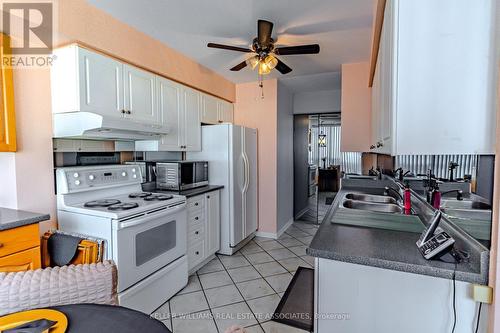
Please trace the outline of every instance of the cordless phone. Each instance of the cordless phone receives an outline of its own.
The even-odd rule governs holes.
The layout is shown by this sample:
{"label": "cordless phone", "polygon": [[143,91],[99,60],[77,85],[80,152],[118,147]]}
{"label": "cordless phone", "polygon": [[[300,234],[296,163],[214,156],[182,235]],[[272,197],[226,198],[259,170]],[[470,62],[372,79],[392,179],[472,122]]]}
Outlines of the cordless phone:
{"label": "cordless phone", "polygon": [[428,228],[426,228],[420,237],[416,244],[423,257],[428,260],[440,254],[448,252],[452,247],[455,241],[450,235],[440,228],[438,226],[441,219],[442,212],[436,211],[432,220]]}

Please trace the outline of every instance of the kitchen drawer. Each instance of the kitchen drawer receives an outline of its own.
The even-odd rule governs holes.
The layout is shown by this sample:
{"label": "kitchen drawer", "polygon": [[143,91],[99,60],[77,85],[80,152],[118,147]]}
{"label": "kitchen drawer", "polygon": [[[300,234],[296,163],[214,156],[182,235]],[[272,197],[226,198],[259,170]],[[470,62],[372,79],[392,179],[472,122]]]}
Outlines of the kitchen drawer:
{"label": "kitchen drawer", "polygon": [[205,221],[205,214],[203,210],[199,210],[199,211],[193,213],[188,214],[188,219],[187,217],[188,222],[188,226],[194,224],[200,223],[204,223]]}
{"label": "kitchen drawer", "polygon": [[195,211],[198,209],[203,209],[204,207],[204,196],[202,195],[200,196],[196,196],[188,199],[187,203],[187,207],[189,213],[191,211]]}
{"label": "kitchen drawer", "polygon": [[35,247],[40,245],[40,241],[39,230],[38,224],[29,225],[20,227],[3,231],[0,232],[0,258],[18,252]]}
{"label": "kitchen drawer", "polygon": [[188,246],[187,255],[188,259],[188,263],[189,269],[190,269],[201,263],[205,258],[205,241],[201,240],[203,241],[201,241],[190,246]]}
{"label": "kitchen drawer", "polygon": [[204,240],[205,234],[205,227],[203,223],[197,223],[188,226],[188,245],[196,243],[202,240]]}
{"label": "kitchen drawer", "polygon": [[41,256],[40,247],[38,246],[33,248],[19,252],[6,256],[0,258],[0,272],[17,272],[29,270],[33,270],[41,268]]}

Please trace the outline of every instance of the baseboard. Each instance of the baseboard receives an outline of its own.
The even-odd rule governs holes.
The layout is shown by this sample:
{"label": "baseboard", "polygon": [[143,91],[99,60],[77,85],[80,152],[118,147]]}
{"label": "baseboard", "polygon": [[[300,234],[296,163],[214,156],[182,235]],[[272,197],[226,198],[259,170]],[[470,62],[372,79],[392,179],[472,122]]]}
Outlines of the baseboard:
{"label": "baseboard", "polygon": [[299,213],[295,215],[294,219],[297,220],[298,220],[307,212],[309,208],[307,207],[304,208],[304,209],[299,212]]}
{"label": "baseboard", "polygon": [[277,233],[277,238],[279,238],[293,223],[294,222],[294,218],[291,218]]}
{"label": "baseboard", "polygon": [[257,231],[254,236],[266,238],[276,239],[278,238],[276,233],[268,232]]}
{"label": "baseboard", "polygon": [[257,231],[255,234],[255,236],[266,238],[276,239],[280,237],[287,229],[289,227],[293,224],[294,220],[292,217],[277,233],[267,232]]}

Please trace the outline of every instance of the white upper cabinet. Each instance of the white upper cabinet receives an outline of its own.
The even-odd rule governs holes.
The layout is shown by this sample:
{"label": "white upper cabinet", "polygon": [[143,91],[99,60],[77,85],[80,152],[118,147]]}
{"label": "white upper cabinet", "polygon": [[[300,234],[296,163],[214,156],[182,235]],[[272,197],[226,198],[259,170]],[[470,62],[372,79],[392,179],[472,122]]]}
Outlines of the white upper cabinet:
{"label": "white upper cabinet", "polygon": [[103,115],[121,117],[123,108],[123,64],[113,59],[77,46],[72,46],[54,50],[54,53],[57,57],[51,69],[52,101],[53,113],[81,111],[94,112]]}
{"label": "white upper cabinet", "polygon": [[218,122],[218,102],[216,98],[205,94],[202,94],[202,111],[201,122],[205,124],[217,124]]}
{"label": "white upper cabinet", "polygon": [[183,88],[184,100],[184,131],[184,140],[183,138],[184,146],[184,150],[189,151],[201,151],[201,121],[200,117],[201,109],[201,95],[198,91],[188,88]]}
{"label": "white upper cabinet", "polygon": [[124,95],[124,108],[126,112],[126,117],[138,122],[152,124],[159,124],[159,116],[155,88],[155,81],[156,75],[129,65],[124,64],[123,66],[125,94]]}
{"label": "white upper cabinet", "polygon": [[218,122],[221,123],[233,123],[233,104],[225,101],[220,100],[219,102],[218,100]]}
{"label": "white upper cabinet", "polygon": [[169,134],[162,137],[160,142],[162,149],[167,151],[171,150],[174,151],[181,150],[182,144],[183,146],[181,134],[183,121],[182,123],[181,92],[181,85],[166,79],[158,77],[157,80],[158,110],[162,124],[169,126]]}
{"label": "white upper cabinet", "polygon": [[496,125],[495,102],[494,11],[493,0],[474,2],[462,0],[421,0],[417,1],[387,0],[378,56],[372,91],[372,116],[373,134],[372,151],[395,155],[416,154],[493,154],[495,149],[495,135]]}
{"label": "white upper cabinet", "polygon": [[161,140],[136,141],[135,147],[137,151],[201,151],[201,123],[200,119],[201,109],[201,94],[197,91],[161,77],[157,77],[156,84],[157,88],[159,116],[162,124],[169,127],[169,134],[162,136]]}
{"label": "white upper cabinet", "polygon": [[202,110],[201,122],[205,124],[233,123],[233,104],[217,98],[204,94],[202,94]]}

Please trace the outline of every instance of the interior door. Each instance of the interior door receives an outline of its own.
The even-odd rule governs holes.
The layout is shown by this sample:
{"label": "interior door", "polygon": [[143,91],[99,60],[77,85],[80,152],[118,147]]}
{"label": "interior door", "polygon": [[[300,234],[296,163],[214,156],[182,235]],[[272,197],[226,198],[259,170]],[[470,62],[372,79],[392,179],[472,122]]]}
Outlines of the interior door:
{"label": "interior door", "polygon": [[257,191],[258,187],[257,168],[258,170],[257,161],[257,129],[244,128],[244,152],[246,159],[246,177],[247,181],[246,190],[244,194],[245,210],[246,215],[245,218],[245,238],[257,230],[258,222],[258,198]]}
{"label": "interior door", "polygon": [[231,158],[231,174],[230,174],[232,186],[232,205],[233,211],[230,218],[233,220],[230,224],[230,245],[235,246],[245,238],[245,231],[244,210],[246,207],[243,200],[245,195],[244,195],[243,191],[245,184],[245,173],[243,144],[244,134],[243,128],[239,126],[231,126],[232,130],[231,137],[232,135],[231,142],[232,151]]}
{"label": "interior door", "polygon": [[150,124],[158,124],[159,120],[156,102],[155,82],[156,76],[153,74],[128,65],[124,65],[125,99],[125,103],[126,117],[138,122]]}
{"label": "interior door", "polygon": [[94,53],[82,48],[78,48],[79,56],[79,77],[81,90],[80,99],[81,111],[95,112],[102,115],[107,115],[117,117],[124,116],[121,112],[123,108],[123,67],[122,63],[96,53]]}
{"label": "interior door", "polygon": [[181,87],[177,84],[171,81],[158,77],[157,80],[158,107],[160,119],[162,125],[168,126],[170,132],[166,135],[162,136],[161,145],[162,150],[180,150],[181,142],[181,136],[180,129],[183,124],[181,120],[182,111],[181,104]]}

